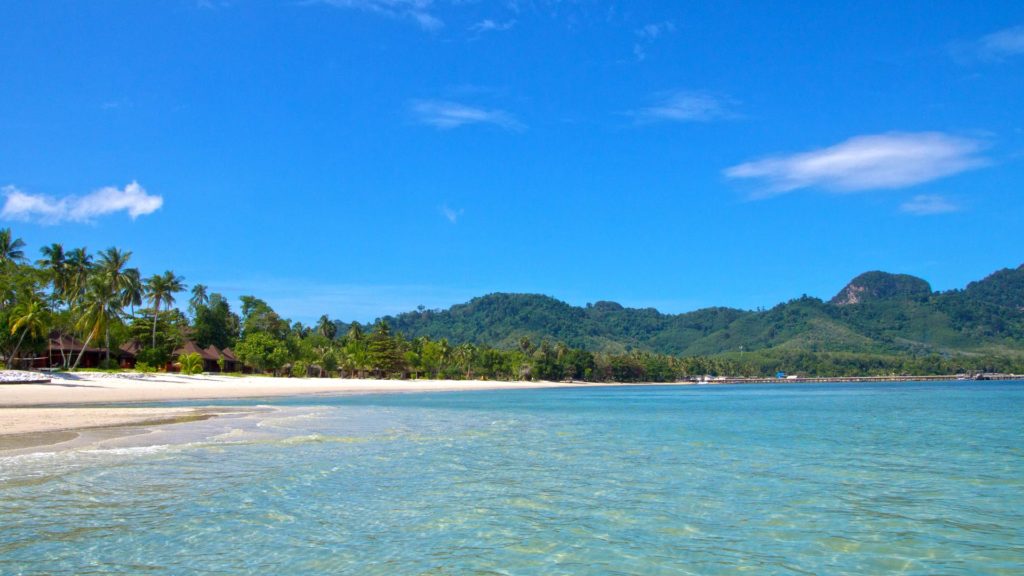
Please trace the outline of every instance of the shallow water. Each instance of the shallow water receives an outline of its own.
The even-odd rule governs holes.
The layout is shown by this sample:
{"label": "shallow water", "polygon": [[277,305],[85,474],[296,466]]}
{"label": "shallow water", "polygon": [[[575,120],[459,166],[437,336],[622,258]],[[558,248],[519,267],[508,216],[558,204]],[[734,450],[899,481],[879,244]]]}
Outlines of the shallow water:
{"label": "shallow water", "polygon": [[119,573],[486,574],[675,574],[792,573],[1021,574],[1024,567],[1024,384],[955,382],[929,384],[562,389],[275,400],[273,410],[119,434],[85,436],[67,450],[0,457],[0,573],[93,574]]}

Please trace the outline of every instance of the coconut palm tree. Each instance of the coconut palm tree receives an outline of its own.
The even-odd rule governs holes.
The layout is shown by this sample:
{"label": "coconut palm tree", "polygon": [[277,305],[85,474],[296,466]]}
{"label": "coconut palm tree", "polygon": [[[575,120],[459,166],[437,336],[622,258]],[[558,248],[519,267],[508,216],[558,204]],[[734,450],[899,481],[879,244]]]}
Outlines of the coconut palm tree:
{"label": "coconut palm tree", "polygon": [[337,332],[337,327],[329,318],[326,314],[320,317],[317,323],[316,328],[317,333],[331,340],[333,340]]}
{"label": "coconut palm tree", "polygon": [[167,271],[162,275],[154,275],[146,280],[145,289],[147,299],[152,303],[154,308],[152,334],[152,347],[156,348],[156,331],[159,312],[161,303],[169,307],[175,303],[174,294],[185,289],[184,278],[176,275],[171,271]]}
{"label": "coconut palm tree", "polygon": [[0,263],[17,263],[24,260],[24,252],[22,249],[26,244],[19,238],[13,238],[10,228],[0,229]]}
{"label": "coconut palm tree", "polygon": [[131,309],[131,314],[134,318],[135,311],[135,307],[142,304],[144,289],[140,272],[136,267],[125,270],[123,287],[121,293],[122,303],[122,307],[129,306]]}
{"label": "coconut palm tree", "polygon": [[47,310],[41,301],[36,298],[24,303],[14,311],[13,321],[10,332],[12,336],[20,330],[22,332],[16,345],[8,360],[8,368],[13,368],[13,362],[26,336],[31,335],[34,339],[42,336],[46,329]]}
{"label": "coconut palm tree", "polygon": [[54,298],[58,301],[62,299],[67,288],[68,272],[68,265],[62,244],[58,243],[53,243],[49,246],[45,246],[39,250],[44,257],[36,261],[37,266],[47,274],[48,279],[52,286]]}
{"label": "coconut palm tree", "polygon": [[[128,251],[122,251],[112,246],[99,254],[98,265],[98,272],[102,280],[102,284],[110,293],[108,297],[122,309],[125,302],[130,301],[130,297],[127,293],[130,289],[133,282],[133,277],[138,275],[139,271],[125,268],[132,253]],[[104,327],[104,344],[106,351],[106,361],[110,361],[109,322]],[[118,310],[118,318],[122,310]]]}
{"label": "coconut palm tree", "polygon": [[67,267],[67,284],[64,296],[70,308],[74,307],[83,294],[89,277],[94,267],[91,254],[88,253],[86,248],[76,248],[67,253],[66,257]]}
{"label": "coconut palm tree", "polygon": [[194,315],[201,306],[207,306],[210,300],[207,286],[201,284],[197,284],[193,286],[191,293],[193,295],[190,299],[189,304]]}
{"label": "coconut palm tree", "polygon": [[477,353],[477,348],[472,344],[467,342],[457,346],[453,352],[453,358],[455,362],[461,369],[467,379],[472,378],[472,365]]}
{"label": "coconut palm tree", "polygon": [[438,368],[441,373],[443,373],[448,364],[448,363],[451,358],[451,349],[447,338],[442,338],[438,343]]}
{"label": "coconut palm tree", "polygon": [[95,276],[90,279],[81,299],[82,314],[77,324],[78,329],[86,334],[86,339],[72,369],[77,369],[87,348],[94,338],[105,331],[112,320],[117,318],[121,312],[121,307],[115,295],[102,276]]}

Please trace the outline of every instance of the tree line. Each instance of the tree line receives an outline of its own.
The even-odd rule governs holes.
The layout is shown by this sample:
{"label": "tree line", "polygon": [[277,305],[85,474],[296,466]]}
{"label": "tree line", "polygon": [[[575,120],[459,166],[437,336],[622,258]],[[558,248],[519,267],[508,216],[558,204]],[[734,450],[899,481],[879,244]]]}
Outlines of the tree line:
{"label": "tree line", "polygon": [[38,260],[29,261],[23,240],[14,237],[10,229],[0,229],[0,354],[12,368],[50,348],[49,339],[56,334],[59,345],[71,337],[85,345],[78,353],[61,349],[57,368],[73,370],[79,367],[86,347],[95,346],[108,351],[100,367],[115,368],[117,347],[130,341],[136,344],[135,360],[141,370],[165,367],[185,340],[193,340],[202,348],[231,349],[248,370],[276,375],[407,378],[641,382],[669,382],[705,376],[771,376],[780,371],[810,376],[915,375],[973,372],[1024,372],[1021,358],[986,355],[897,355],[796,351],[773,349],[705,356],[678,356],[635,350],[619,353],[595,352],[558,342],[521,336],[512,347],[500,348],[466,342],[452,346],[446,338],[406,337],[381,320],[369,325],[341,322],[324,315],[311,327],[281,317],[268,303],[252,295],[242,296],[239,312],[233,311],[228,299],[200,284],[192,285],[184,311],[176,307],[177,295],[188,290],[184,278],[171,271],[145,276],[129,264],[133,253],[112,247],[94,254],[83,248],[66,249],[57,243],[42,247]]}

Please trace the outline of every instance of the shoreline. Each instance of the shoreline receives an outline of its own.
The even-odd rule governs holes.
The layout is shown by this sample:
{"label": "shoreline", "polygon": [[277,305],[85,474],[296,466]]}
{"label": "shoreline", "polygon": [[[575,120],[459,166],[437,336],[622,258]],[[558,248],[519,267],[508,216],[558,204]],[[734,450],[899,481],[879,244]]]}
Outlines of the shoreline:
{"label": "shoreline", "polygon": [[[725,378],[699,382],[692,381],[655,383],[447,380],[389,380],[322,378],[285,378],[247,376],[111,373],[91,373],[52,374],[49,382],[0,384],[0,452],[9,448],[19,437],[49,435],[61,442],[68,434],[87,429],[169,424],[212,418],[230,408],[134,407],[133,403],[269,398],[293,396],[322,396],[491,390],[512,390],[633,386],[696,386],[717,385],[935,381],[957,380],[957,376],[931,377],[869,377],[768,379],[762,378]],[[999,375],[1008,380],[1022,380],[1023,376]]]}
{"label": "shoreline", "polygon": [[52,375],[49,382],[0,384],[0,451],[58,444],[74,438],[77,432],[100,428],[141,427],[201,420],[216,417],[219,413],[238,410],[238,407],[196,408],[130,406],[135,403],[268,398],[295,396],[324,396],[402,393],[621,386],[617,383],[592,383],[423,380],[383,380],[331,378],[313,379],[206,375],[184,376],[176,374],[74,373]]}

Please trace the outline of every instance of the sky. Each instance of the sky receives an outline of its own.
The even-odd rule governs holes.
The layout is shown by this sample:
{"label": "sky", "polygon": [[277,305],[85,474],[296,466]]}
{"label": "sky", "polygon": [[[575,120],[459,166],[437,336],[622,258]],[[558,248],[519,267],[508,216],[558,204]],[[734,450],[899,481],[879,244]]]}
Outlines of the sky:
{"label": "sky", "polygon": [[1013,1],[822,2],[346,0],[15,2],[0,3],[0,225],[25,240],[29,257],[51,242],[99,250],[113,245],[133,252],[131,261],[145,276],[169,269],[228,297],[256,294],[292,320],[368,320],[418,307],[444,308],[490,292],[544,293],[577,305],[603,300],[675,313],[711,306],[765,308],[804,294],[828,299],[861,271],[880,270],[922,276],[937,290],[953,289],[1024,260],[1024,3]]}

